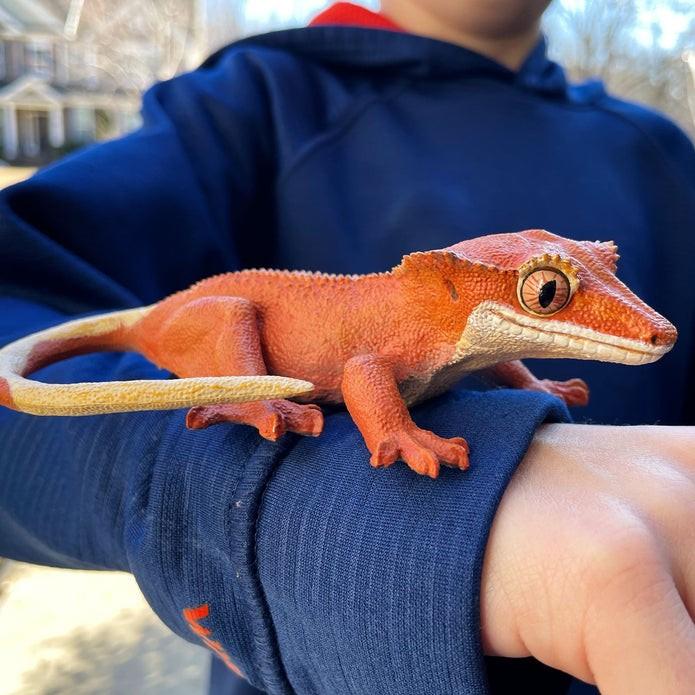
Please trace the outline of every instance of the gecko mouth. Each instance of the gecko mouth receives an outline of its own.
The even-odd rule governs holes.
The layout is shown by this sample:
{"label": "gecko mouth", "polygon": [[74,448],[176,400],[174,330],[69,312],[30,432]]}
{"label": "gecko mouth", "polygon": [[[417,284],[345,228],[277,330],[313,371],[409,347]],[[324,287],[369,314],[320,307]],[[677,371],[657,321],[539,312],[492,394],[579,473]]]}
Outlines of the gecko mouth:
{"label": "gecko mouth", "polygon": [[481,330],[495,334],[503,345],[503,351],[508,344],[510,352],[517,353],[523,352],[526,357],[556,357],[593,360],[632,365],[639,365],[655,362],[672,349],[673,345],[656,345],[638,340],[614,336],[574,324],[522,315],[496,302],[484,302],[475,309],[469,320],[474,319],[471,327],[476,333]]}

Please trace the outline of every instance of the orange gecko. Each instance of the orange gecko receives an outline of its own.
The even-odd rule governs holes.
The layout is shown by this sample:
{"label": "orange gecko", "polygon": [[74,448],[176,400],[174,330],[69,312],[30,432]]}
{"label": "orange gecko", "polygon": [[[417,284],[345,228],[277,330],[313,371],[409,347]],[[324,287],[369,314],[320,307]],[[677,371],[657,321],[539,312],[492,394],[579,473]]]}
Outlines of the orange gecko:
{"label": "orange gecko", "polygon": [[[344,403],[365,439],[374,467],[384,467],[402,458],[415,472],[436,478],[441,463],[462,469],[469,467],[468,448],[463,438],[445,439],[414,425],[407,407],[446,390],[467,373],[483,370],[497,384],[555,394],[572,406],[588,401],[588,387],[579,378],[562,382],[537,379],[518,359],[542,357],[588,359],[636,365],[656,361],[674,346],[676,329],[616,279],[617,248],[611,243],[566,240],[542,229],[480,237],[439,250],[409,254],[389,272],[358,276],[267,270],[247,270],[214,276],[148,307],[79,319],[21,339],[0,350],[0,405],[36,415],[82,415],[124,411],[189,407],[187,426],[200,429],[224,421],[256,426],[261,435],[274,441],[286,431],[315,436],[322,432],[323,418],[317,403]],[[65,357],[100,350],[135,350],[180,379],[59,385],[38,383],[24,378],[36,369]]]}

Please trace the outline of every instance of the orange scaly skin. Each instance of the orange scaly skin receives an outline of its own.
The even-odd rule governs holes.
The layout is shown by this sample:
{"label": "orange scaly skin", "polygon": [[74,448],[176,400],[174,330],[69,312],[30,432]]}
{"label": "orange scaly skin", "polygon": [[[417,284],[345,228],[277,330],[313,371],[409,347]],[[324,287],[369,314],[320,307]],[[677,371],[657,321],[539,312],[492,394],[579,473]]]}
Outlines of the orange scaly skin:
{"label": "orange scaly skin", "polygon": [[[553,393],[572,405],[586,404],[589,390],[581,380],[558,382],[537,379],[517,360],[529,357],[564,357],[640,364],[657,360],[675,344],[676,328],[636,297],[614,276],[618,253],[612,244],[570,241],[541,230],[480,237],[442,250],[410,254],[392,272],[360,276],[336,276],[312,273],[260,270],[241,271],[209,278],[146,309],[109,335],[118,335],[118,346],[136,351],[182,378],[274,374],[312,383],[314,390],[291,401],[275,399],[230,405],[199,405],[188,412],[187,426],[197,429],[225,421],[250,424],[271,440],[289,431],[318,436],[323,426],[321,411],[311,402],[345,403],[372,454],[371,464],[380,468],[402,458],[416,472],[436,478],[440,463],[464,469],[468,467],[468,447],[462,438],[446,440],[419,428],[411,421],[407,406],[444,391],[465,374],[481,370],[498,384]],[[60,352],[60,344],[34,346],[44,363],[47,352]],[[92,334],[89,349],[106,349],[115,342],[107,338],[98,347]],[[12,389],[5,386],[4,404],[11,406]],[[3,404],[3,382],[0,377],[0,399]]]}

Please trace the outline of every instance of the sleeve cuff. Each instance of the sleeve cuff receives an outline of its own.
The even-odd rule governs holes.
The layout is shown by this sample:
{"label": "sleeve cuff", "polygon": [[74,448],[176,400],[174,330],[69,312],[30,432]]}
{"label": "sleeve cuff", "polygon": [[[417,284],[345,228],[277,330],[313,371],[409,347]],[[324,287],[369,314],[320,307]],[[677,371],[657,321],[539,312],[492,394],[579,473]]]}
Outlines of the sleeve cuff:
{"label": "sleeve cuff", "polygon": [[258,572],[279,661],[294,693],[365,694],[374,693],[475,695],[489,692],[480,633],[480,581],[487,538],[499,500],[528,447],[537,427],[544,422],[570,420],[565,406],[555,398],[526,391],[454,392],[413,410],[417,424],[446,437],[465,436],[471,447],[471,469],[465,473],[444,468],[437,481],[418,476],[400,462],[383,471],[370,468],[366,448],[346,413],[328,419],[324,440],[299,440],[272,477],[266,489],[256,539]]}

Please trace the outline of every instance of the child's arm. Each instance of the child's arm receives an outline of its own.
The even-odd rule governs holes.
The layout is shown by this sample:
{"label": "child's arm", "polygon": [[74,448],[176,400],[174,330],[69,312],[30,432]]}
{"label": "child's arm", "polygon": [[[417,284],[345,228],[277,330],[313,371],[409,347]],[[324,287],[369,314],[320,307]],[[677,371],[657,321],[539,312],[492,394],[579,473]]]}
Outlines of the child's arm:
{"label": "child's arm", "polygon": [[541,428],[505,493],[490,534],[483,572],[481,614],[486,653],[519,657],[528,655],[594,684],[606,695],[650,693],[689,695],[695,682],[695,581],[693,543],[695,539],[695,427],[619,427],[557,424]]}

